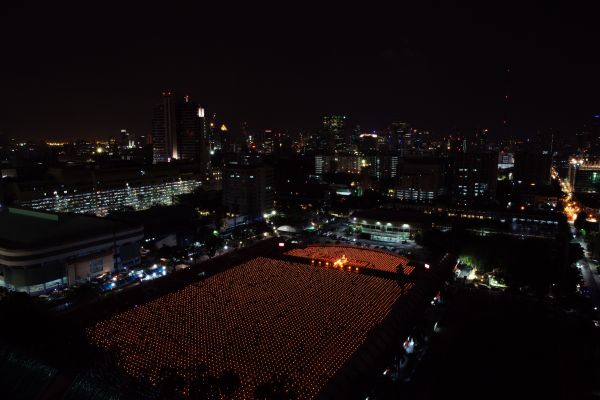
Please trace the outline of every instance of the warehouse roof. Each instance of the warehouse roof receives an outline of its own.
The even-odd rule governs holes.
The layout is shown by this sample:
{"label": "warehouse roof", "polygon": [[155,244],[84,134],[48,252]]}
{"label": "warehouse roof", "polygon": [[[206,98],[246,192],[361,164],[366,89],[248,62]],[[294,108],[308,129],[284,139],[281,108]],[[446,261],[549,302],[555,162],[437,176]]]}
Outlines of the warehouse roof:
{"label": "warehouse roof", "polygon": [[109,219],[79,214],[72,214],[54,213],[24,209],[3,207],[0,211],[0,247],[10,249],[26,249],[64,244],[110,234],[116,234],[134,229],[139,229],[143,227]]}

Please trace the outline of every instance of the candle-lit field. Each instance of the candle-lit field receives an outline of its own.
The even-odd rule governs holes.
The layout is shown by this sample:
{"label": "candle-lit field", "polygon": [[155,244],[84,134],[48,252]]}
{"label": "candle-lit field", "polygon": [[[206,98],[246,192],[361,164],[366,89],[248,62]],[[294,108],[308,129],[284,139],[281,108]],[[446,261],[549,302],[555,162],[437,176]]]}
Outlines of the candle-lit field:
{"label": "candle-lit field", "polygon": [[89,330],[89,337],[94,344],[113,353],[122,369],[133,376],[158,387],[166,370],[175,371],[184,383],[181,392],[187,394],[194,390],[202,364],[214,377],[231,370],[240,378],[240,386],[234,393],[233,398],[254,398],[256,387],[272,381],[274,376],[284,377],[287,389],[295,392],[298,399],[313,399],[326,383],[365,340],[368,332],[388,314],[393,303],[412,288],[412,284],[334,269],[260,257],[172,293],[98,323]]}
{"label": "candle-lit field", "polygon": [[350,246],[326,245],[313,245],[302,248],[298,248],[290,250],[286,254],[293,256],[305,258],[325,263],[327,262],[331,267],[335,262],[343,257],[347,260],[347,264],[354,267],[374,269],[376,270],[395,273],[399,267],[405,275],[409,275],[415,270],[413,266],[408,265],[408,259],[404,257],[381,251],[373,250],[368,250]]}

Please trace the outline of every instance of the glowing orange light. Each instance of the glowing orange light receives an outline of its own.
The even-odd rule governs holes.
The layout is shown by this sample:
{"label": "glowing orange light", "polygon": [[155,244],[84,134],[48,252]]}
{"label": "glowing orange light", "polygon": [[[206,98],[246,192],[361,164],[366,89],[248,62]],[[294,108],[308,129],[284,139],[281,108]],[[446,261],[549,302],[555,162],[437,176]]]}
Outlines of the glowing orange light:
{"label": "glowing orange light", "polygon": [[348,261],[345,255],[342,255],[342,257],[336,260],[333,265],[335,267],[343,268],[347,263]]}

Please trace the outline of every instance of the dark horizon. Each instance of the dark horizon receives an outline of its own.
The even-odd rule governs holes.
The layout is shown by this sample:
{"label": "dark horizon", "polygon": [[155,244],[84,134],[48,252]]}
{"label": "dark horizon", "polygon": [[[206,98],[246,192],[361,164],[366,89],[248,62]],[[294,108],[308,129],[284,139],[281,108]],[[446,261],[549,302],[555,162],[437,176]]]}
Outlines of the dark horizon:
{"label": "dark horizon", "polygon": [[101,7],[54,5],[39,5],[33,12],[21,5],[7,5],[0,28],[5,58],[1,67],[4,83],[0,119],[0,132],[19,138],[49,139],[108,138],[125,129],[134,133],[149,134],[153,106],[160,101],[160,92],[166,88],[182,96],[186,93],[235,129],[244,120],[252,129],[273,128],[293,131],[318,128],[323,114],[343,114],[365,129],[381,129],[397,119],[438,134],[457,132],[468,133],[487,127],[494,137],[529,137],[539,129],[554,128],[565,137],[571,137],[600,110],[599,56],[594,52],[600,31],[594,20],[598,6],[518,5],[499,4],[470,7],[449,5],[387,6],[366,10],[339,5],[280,7],[265,5],[218,7],[174,5],[162,10],[150,5],[103,3]]}

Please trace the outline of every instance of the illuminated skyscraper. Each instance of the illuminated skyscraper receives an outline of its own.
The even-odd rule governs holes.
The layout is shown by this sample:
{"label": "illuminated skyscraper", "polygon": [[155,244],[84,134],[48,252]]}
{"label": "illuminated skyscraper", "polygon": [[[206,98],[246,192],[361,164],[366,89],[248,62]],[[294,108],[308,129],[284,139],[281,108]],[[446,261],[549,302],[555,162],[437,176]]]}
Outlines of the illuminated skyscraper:
{"label": "illuminated skyscraper", "polygon": [[458,152],[452,154],[450,159],[451,167],[452,199],[456,204],[464,206],[480,203],[488,203],[494,200],[496,195],[498,164],[498,152]]}
{"label": "illuminated skyscraper", "polygon": [[119,149],[128,149],[136,147],[136,143],[137,141],[135,135],[131,134],[131,133],[124,129],[121,129],[118,143]]}
{"label": "illuminated skyscraper", "polygon": [[171,92],[163,92],[163,101],[155,107],[152,124],[153,158],[154,163],[167,162],[173,159],[194,160],[200,162],[206,161],[206,153],[205,139],[207,135],[207,128],[205,118],[205,110],[196,103],[190,100],[189,96],[185,96],[179,101],[175,101]]}
{"label": "illuminated skyscraper", "polygon": [[329,116],[323,116],[323,128],[326,139],[330,152],[340,153],[345,151],[347,146],[344,129],[345,125],[345,121],[346,117],[338,115],[333,115]]}
{"label": "illuminated skyscraper", "polygon": [[222,146],[222,140],[221,135],[222,131],[219,129],[220,127],[217,121],[215,112],[211,116],[207,126],[207,144],[210,154],[214,154],[214,151],[221,150]]}
{"label": "illuminated skyscraper", "polygon": [[176,119],[176,113],[173,98],[171,92],[162,92],[162,102],[157,105],[154,109],[152,121],[152,133],[153,163],[166,162],[178,158],[177,150]]}
{"label": "illuminated skyscraper", "polygon": [[204,139],[206,135],[206,128],[204,114],[204,109],[195,102],[191,101],[189,96],[184,96],[183,100],[177,104],[177,119],[178,151],[178,158],[186,160],[195,160],[199,161],[203,159],[204,143]]}

